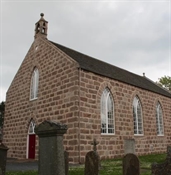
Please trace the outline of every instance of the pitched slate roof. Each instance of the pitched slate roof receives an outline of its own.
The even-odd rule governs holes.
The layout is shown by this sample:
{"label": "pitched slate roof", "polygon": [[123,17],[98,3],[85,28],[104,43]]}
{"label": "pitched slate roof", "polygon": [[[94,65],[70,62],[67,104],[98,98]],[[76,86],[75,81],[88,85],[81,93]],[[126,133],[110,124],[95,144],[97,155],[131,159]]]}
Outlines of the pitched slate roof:
{"label": "pitched slate roof", "polygon": [[123,82],[140,88],[154,92],[171,98],[171,93],[170,93],[157,85],[152,81],[145,77],[141,76],[135,74],[107,63],[91,57],[76,51],[51,41],[49,41],[62,51],[76,61],[80,66],[80,68],[109,78]]}

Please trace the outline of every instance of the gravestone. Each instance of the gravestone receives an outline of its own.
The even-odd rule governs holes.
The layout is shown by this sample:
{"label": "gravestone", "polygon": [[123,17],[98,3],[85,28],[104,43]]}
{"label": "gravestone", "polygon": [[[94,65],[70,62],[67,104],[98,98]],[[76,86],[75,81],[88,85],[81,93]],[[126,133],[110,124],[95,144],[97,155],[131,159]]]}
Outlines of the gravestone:
{"label": "gravestone", "polygon": [[0,128],[0,144],[2,142],[3,138],[3,132],[1,126]]}
{"label": "gravestone", "polygon": [[153,163],[151,167],[152,173],[152,175],[171,175],[171,146],[167,146],[167,153],[166,160],[162,163]]}
{"label": "gravestone", "polygon": [[38,173],[40,175],[65,175],[65,161],[64,157],[63,138],[63,134],[65,134],[67,130],[67,125],[62,124],[49,121],[45,121],[40,124],[41,125],[36,126],[35,131],[35,132],[39,137],[39,154]]}
{"label": "gravestone", "polygon": [[171,146],[167,146],[167,158],[170,159],[171,159]]}
{"label": "gravestone", "polygon": [[168,162],[167,159],[164,163],[156,164],[158,163],[153,163],[152,166],[152,175],[171,175],[171,162]]}
{"label": "gravestone", "polygon": [[8,149],[4,144],[0,142],[0,175],[5,175],[6,170],[6,166],[7,154]]}
{"label": "gravestone", "polygon": [[134,154],[130,153],[129,153],[125,155],[123,159],[123,175],[140,175],[140,166],[138,157]]}
{"label": "gravestone", "polygon": [[135,140],[133,139],[125,139],[124,142],[124,153],[126,154],[131,153],[135,154]]}
{"label": "gravestone", "polygon": [[97,152],[97,147],[96,147],[98,143],[94,138],[93,143],[91,143],[93,146],[93,151],[88,152],[86,155],[85,166],[84,175],[99,175],[99,170],[100,160],[99,156]]}
{"label": "gravestone", "polygon": [[64,151],[64,155],[65,163],[65,175],[68,175],[69,173],[69,153],[66,151]]}

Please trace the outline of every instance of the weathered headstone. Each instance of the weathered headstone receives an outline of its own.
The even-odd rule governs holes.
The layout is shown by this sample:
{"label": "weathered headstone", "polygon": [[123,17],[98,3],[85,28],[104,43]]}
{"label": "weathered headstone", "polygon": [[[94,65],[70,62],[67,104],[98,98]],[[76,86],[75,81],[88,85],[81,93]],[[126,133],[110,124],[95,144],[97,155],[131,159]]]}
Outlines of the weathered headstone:
{"label": "weathered headstone", "polygon": [[170,158],[171,160],[171,146],[167,146],[167,158]]}
{"label": "weathered headstone", "polygon": [[138,157],[134,154],[130,153],[129,153],[125,155],[123,159],[123,175],[140,175],[140,166]]}
{"label": "weathered headstone", "polygon": [[171,161],[170,163],[167,161],[163,162],[165,163],[156,164],[158,163],[153,163],[152,166],[152,175],[171,175]]}
{"label": "weathered headstone", "polygon": [[1,126],[0,128],[0,144],[2,142],[3,138],[3,132]]}
{"label": "weathered headstone", "polygon": [[69,171],[69,153],[66,151],[64,151],[64,155],[65,163],[65,175],[68,175]]}
{"label": "weathered headstone", "polygon": [[124,153],[126,154],[131,153],[135,154],[135,140],[133,139],[125,139],[124,142]]}
{"label": "weathered headstone", "polygon": [[0,175],[5,175],[6,170],[6,166],[7,154],[8,149],[4,144],[0,142]]}
{"label": "weathered headstone", "polygon": [[35,128],[35,132],[39,137],[39,155],[38,174],[41,175],[65,175],[65,162],[64,157],[63,138],[63,134],[65,134],[67,130],[67,125],[62,124],[49,121],[45,121],[39,125]]}
{"label": "weathered headstone", "polygon": [[166,160],[162,163],[153,163],[151,167],[152,173],[152,175],[171,175],[171,146],[167,146],[167,153]]}
{"label": "weathered headstone", "polygon": [[99,155],[98,155],[96,146],[97,146],[98,143],[94,138],[93,143],[91,143],[93,146],[93,151],[88,152],[86,155],[85,166],[84,175],[97,175],[99,174],[99,170],[100,160]]}

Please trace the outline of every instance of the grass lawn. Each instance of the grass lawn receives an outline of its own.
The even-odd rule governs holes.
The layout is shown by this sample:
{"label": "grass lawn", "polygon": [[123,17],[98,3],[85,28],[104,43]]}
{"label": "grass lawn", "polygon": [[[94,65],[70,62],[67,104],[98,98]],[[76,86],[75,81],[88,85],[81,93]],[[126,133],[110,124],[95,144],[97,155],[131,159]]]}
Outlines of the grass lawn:
{"label": "grass lawn", "polygon": [[[107,160],[101,161],[101,165],[102,167],[100,170],[100,171],[99,175],[122,175],[122,159],[115,159],[111,160]],[[157,154],[153,155],[139,156],[141,171],[141,175],[151,175],[151,164],[154,162],[160,163],[164,161],[166,157],[166,154]],[[84,165],[81,165],[77,167],[70,167],[69,171],[69,175],[84,175]],[[37,171],[29,171],[25,172],[7,172],[6,175],[36,175],[38,174]]]}

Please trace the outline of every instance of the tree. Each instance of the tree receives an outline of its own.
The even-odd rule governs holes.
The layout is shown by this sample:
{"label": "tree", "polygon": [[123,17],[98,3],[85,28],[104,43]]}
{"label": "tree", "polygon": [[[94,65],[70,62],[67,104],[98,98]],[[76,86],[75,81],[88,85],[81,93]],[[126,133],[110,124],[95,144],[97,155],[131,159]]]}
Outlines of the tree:
{"label": "tree", "polygon": [[160,80],[156,83],[163,87],[170,91],[171,91],[171,77],[169,76],[165,76],[158,79]]}
{"label": "tree", "polygon": [[4,127],[3,126],[4,118],[5,106],[5,102],[1,102],[0,105],[0,128]]}

